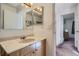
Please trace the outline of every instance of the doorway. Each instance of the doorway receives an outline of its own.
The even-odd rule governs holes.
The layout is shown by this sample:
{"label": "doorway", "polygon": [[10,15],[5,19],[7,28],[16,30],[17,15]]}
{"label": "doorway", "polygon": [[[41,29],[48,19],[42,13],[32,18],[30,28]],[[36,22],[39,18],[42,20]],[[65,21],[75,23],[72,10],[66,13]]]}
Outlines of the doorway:
{"label": "doorway", "polygon": [[[74,22],[75,24],[74,17],[74,13],[71,14],[63,15],[63,21],[64,19],[63,24],[63,34],[64,42],[67,41],[74,41],[75,39],[75,26]],[[73,43],[74,45],[74,42]]]}
{"label": "doorway", "polygon": [[56,55],[59,56],[75,56],[79,55],[77,49],[75,47],[75,26],[74,13],[69,13],[71,14],[62,15],[62,17],[63,21],[61,21],[62,25],[60,26],[63,28],[61,32],[62,32],[63,36],[62,34],[63,38],[63,39],[62,42],[63,40],[62,44],[61,44],[56,47]]}

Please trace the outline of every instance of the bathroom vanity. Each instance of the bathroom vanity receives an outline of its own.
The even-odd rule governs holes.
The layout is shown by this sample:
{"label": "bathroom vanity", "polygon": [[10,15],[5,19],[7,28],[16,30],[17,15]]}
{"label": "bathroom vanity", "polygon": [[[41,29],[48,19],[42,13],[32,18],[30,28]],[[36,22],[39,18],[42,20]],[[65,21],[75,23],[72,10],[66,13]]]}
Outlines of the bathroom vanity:
{"label": "bathroom vanity", "polygon": [[24,40],[20,39],[14,39],[1,42],[0,43],[0,49],[1,47],[0,51],[0,55],[3,56],[45,56],[46,54],[46,38],[45,37],[41,37],[36,36],[32,37],[28,37],[25,39]]}
{"label": "bathroom vanity", "polygon": [[[16,5],[19,5],[14,7],[12,6],[16,4],[3,3],[4,4],[0,4],[0,16],[1,14],[0,20],[1,24],[0,22],[0,29],[3,30],[2,35],[1,33],[0,37],[4,38],[7,37],[14,37],[21,36],[26,35],[24,36],[31,35],[39,35],[37,36],[30,36],[25,38],[25,39],[20,38],[12,39],[14,38],[10,39],[5,38],[7,39],[4,39],[7,41],[4,41],[0,42],[0,55],[3,56],[45,56],[46,54],[46,37],[44,36],[40,36],[39,32],[40,34],[40,32],[42,33],[43,31],[43,14],[44,10],[43,6],[35,5],[33,5],[31,9],[30,7],[28,8],[24,7],[27,6],[27,3],[18,4]],[[39,26],[39,29],[42,29],[42,30],[38,30],[38,28]],[[25,6],[23,6],[24,4]],[[4,31],[4,35],[3,33]],[[1,38],[0,40],[2,40]],[[28,34],[29,33],[31,34]]]}

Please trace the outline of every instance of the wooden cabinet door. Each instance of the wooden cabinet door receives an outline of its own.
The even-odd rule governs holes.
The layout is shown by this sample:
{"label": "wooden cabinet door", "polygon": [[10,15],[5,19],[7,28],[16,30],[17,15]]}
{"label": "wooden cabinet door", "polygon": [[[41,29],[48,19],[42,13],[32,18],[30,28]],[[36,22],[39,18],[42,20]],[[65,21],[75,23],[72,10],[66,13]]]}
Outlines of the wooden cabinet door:
{"label": "wooden cabinet door", "polygon": [[16,51],[12,53],[9,54],[9,56],[20,56],[20,50],[19,50],[17,51]]}
{"label": "wooden cabinet door", "polygon": [[21,56],[27,56],[32,54],[35,49],[35,44],[30,44],[32,45],[27,46],[22,49],[21,50]]}
{"label": "wooden cabinet door", "polygon": [[41,48],[42,56],[46,56],[46,40],[47,39],[41,41]]}
{"label": "wooden cabinet door", "polygon": [[31,54],[29,53],[24,56],[31,56]]}
{"label": "wooden cabinet door", "polygon": [[22,48],[21,51],[21,56],[26,56],[30,51],[30,50],[29,46]]}
{"label": "wooden cabinet door", "polygon": [[35,50],[36,56],[42,56],[41,47],[41,46]]}
{"label": "wooden cabinet door", "polygon": [[35,56],[35,51],[31,51],[27,54],[25,55],[27,56]]}
{"label": "wooden cabinet door", "polygon": [[31,56],[35,56],[35,43],[29,46],[30,48],[30,53],[29,51],[30,55]]}
{"label": "wooden cabinet door", "polygon": [[42,40],[42,41],[36,43],[35,48],[36,56],[45,56],[46,54],[46,40]]}
{"label": "wooden cabinet door", "polygon": [[41,56],[42,55],[41,52],[41,41],[36,43],[35,44],[35,52],[36,56]]}

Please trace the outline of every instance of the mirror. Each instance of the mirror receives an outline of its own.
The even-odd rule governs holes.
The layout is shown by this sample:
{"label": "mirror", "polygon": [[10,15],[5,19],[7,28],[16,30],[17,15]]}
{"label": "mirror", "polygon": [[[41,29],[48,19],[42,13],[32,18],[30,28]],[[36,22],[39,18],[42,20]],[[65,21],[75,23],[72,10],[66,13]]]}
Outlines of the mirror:
{"label": "mirror", "polygon": [[0,3],[0,29],[24,29],[24,30],[28,28],[28,27],[32,27],[34,25],[42,25],[43,23],[43,7],[41,6],[37,6],[33,4],[33,5],[29,3],[21,3],[23,4],[19,3],[2,3],[4,4]]}
{"label": "mirror", "polygon": [[26,21],[26,26],[36,25],[40,25],[43,24],[43,16],[42,11],[42,7],[37,7],[39,8],[36,8],[26,13],[26,18],[25,23]]}

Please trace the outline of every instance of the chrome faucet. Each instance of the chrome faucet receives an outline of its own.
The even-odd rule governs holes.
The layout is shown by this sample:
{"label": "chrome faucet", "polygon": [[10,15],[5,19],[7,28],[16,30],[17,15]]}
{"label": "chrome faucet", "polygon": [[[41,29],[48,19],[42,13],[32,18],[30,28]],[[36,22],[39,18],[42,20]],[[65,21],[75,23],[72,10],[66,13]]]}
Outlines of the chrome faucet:
{"label": "chrome faucet", "polygon": [[27,36],[22,36],[20,39],[24,40],[26,37]]}

